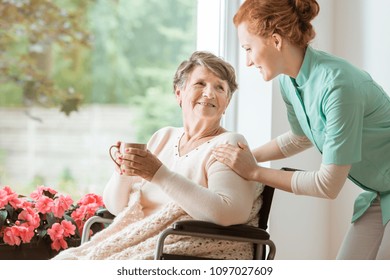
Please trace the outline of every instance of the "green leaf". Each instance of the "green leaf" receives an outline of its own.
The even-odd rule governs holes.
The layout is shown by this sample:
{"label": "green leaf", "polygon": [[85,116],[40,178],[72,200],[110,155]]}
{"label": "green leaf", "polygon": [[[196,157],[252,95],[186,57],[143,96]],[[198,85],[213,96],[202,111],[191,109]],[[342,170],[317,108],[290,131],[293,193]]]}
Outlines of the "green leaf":
{"label": "green leaf", "polygon": [[65,100],[62,102],[60,111],[65,113],[67,116],[70,115],[71,112],[76,111],[77,111],[81,101],[81,98],[77,96],[73,97],[70,97]]}
{"label": "green leaf", "polygon": [[5,223],[6,219],[8,215],[8,213],[5,209],[1,209],[3,210],[0,210],[0,230]]}
{"label": "green leaf", "polygon": [[11,219],[15,218],[12,216],[14,216],[15,210],[11,205],[7,204],[5,207],[5,209],[8,213],[8,214]]}
{"label": "green leaf", "polygon": [[43,229],[43,230],[38,229],[37,231],[37,235],[41,238],[45,237],[47,234],[47,230]]}
{"label": "green leaf", "polygon": [[73,223],[74,225],[75,223],[75,222],[73,218],[67,214],[64,214],[64,219]]}
{"label": "green leaf", "polygon": [[47,212],[46,217],[48,224],[48,228],[50,228],[53,224],[57,222],[57,219],[55,218],[53,213],[48,213]]}

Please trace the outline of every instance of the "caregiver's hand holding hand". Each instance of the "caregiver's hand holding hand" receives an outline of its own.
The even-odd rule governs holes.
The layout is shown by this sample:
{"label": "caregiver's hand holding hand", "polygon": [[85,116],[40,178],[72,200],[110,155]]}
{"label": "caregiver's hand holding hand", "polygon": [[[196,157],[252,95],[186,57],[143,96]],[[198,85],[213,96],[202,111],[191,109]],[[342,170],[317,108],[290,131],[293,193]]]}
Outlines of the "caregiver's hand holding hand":
{"label": "caregiver's hand holding hand", "polygon": [[230,144],[222,144],[213,149],[213,154],[216,159],[220,162],[225,164],[231,168],[239,175],[245,179],[252,181],[256,177],[256,173],[259,167],[255,159],[248,146],[244,144],[239,142],[236,147]]}

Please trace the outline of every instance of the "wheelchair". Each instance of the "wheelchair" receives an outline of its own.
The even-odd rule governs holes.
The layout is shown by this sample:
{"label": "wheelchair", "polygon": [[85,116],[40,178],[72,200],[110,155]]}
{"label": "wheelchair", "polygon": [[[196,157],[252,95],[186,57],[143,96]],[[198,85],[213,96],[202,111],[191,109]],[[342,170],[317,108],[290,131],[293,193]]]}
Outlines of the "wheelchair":
{"label": "wheelchair", "polygon": [[[254,248],[253,260],[274,260],[276,252],[276,247],[267,230],[268,226],[268,221],[274,193],[274,188],[265,184],[262,194],[262,205],[259,211],[259,219],[257,227],[244,224],[226,226],[222,226],[209,222],[194,220],[189,220],[176,222],[170,227],[162,231],[159,236],[155,251],[155,260],[172,260],[195,259],[207,259],[186,255],[168,254],[164,253],[164,242],[167,236],[172,235],[179,235],[208,238],[216,240],[227,240],[241,242],[247,242],[253,244]],[[101,209],[92,217],[86,222],[84,226],[81,240],[81,244],[89,240],[89,234],[91,226],[95,223],[102,223],[108,225],[112,222],[115,217],[105,209]],[[297,169],[283,167],[282,170],[291,171],[296,171]]]}

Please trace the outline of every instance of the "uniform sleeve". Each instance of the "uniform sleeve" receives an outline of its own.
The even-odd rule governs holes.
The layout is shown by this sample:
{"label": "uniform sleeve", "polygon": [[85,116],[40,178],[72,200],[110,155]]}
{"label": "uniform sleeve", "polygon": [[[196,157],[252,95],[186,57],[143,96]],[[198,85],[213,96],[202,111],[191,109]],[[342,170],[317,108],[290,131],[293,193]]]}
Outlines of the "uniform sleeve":
{"label": "uniform sleeve", "polygon": [[260,186],[257,183],[244,180],[227,166],[216,161],[209,166],[207,171],[208,179],[208,188],[199,185],[177,173],[173,172],[163,165],[157,172],[153,178],[152,182],[158,186],[193,218],[211,222],[223,225],[228,225],[246,223],[253,205],[255,197],[255,188]]}
{"label": "uniform sleeve", "polygon": [[331,93],[325,101],[323,107],[324,116],[326,119],[325,140],[323,148],[323,164],[334,164],[343,165],[355,163],[361,160],[362,146],[362,138],[364,111],[363,103],[356,94],[353,94],[353,89],[349,89],[343,88],[343,90],[337,90]]}

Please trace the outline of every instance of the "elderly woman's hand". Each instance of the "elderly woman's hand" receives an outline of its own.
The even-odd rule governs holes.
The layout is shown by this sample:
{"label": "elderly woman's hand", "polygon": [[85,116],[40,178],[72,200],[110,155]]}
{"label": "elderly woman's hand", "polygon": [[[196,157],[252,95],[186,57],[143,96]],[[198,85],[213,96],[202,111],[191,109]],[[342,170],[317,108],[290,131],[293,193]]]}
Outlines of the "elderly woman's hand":
{"label": "elderly woman's hand", "polygon": [[162,163],[157,157],[148,150],[144,150],[135,148],[127,148],[124,154],[123,153],[120,159],[121,161],[122,174],[129,176],[139,176],[143,178],[148,181],[151,181],[157,170],[161,167]]}
{"label": "elderly woman's hand", "polygon": [[240,176],[247,180],[254,180],[255,175],[258,165],[255,159],[248,146],[242,143],[238,143],[236,147],[230,144],[223,144],[219,145],[213,149],[213,156],[220,162],[225,164],[235,171]]}

